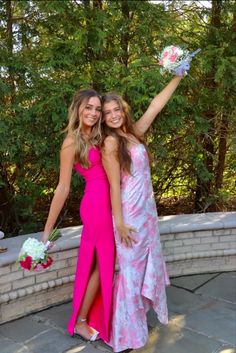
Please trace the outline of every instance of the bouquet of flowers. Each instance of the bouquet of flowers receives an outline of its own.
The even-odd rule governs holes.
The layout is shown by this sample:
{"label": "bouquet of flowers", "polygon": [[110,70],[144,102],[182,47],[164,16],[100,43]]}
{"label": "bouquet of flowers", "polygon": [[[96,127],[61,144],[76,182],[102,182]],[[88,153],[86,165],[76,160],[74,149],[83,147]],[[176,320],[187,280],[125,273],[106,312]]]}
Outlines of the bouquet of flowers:
{"label": "bouquet of flowers", "polygon": [[163,74],[167,72],[180,76],[184,74],[186,74],[190,67],[190,63],[192,59],[201,49],[198,49],[192,53],[191,52],[190,54],[188,50],[181,49],[180,47],[171,45],[172,46],[167,46],[158,57],[159,61],[159,65],[162,66],[161,69],[161,73]]}
{"label": "bouquet of flowers", "polygon": [[45,269],[51,265],[54,260],[49,256],[48,251],[50,244],[58,239],[61,235],[59,230],[56,228],[50,233],[48,242],[46,244],[34,238],[28,238],[23,244],[18,257],[17,262],[22,268],[30,271],[31,270],[39,271]]}

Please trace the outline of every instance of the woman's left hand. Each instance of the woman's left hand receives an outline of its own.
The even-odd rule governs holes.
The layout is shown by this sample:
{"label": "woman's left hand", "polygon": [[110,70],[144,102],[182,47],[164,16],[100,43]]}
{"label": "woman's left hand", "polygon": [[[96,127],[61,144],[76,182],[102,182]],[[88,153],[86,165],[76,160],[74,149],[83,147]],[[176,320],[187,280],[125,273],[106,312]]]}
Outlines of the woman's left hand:
{"label": "woman's left hand", "polygon": [[116,226],[118,232],[120,236],[121,242],[122,243],[126,246],[129,247],[133,247],[133,244],[137,242],[134,238],[135,237],[131,236],[132,232],[137,232],[137,230],[133,227],[129,225],[123,223],[121,224]]}
{"label": "woman's left hand", "polygon": [[187,60],[183,60],[179,66],[174,70],[174,74],[177,76],[181,77],[182,76],[186,76],[188,71],[189,71],[190,67],[190,62]]}

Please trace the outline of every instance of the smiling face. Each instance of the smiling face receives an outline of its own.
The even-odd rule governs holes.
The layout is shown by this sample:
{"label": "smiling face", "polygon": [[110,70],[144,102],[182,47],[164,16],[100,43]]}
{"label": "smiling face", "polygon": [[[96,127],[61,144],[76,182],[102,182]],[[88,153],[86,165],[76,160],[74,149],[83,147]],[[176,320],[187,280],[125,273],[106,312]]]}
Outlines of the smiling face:
{"label": "smiling face", "polygon": [[79,114],[81,121],[82,129],[90,129],[98,122],[101,117],[101,102],[99,98],[95,96],[90,98],[89,99],[86,104],[82,104],[79,110]]}
{"label": "smiling face", "polygon": [[123,111],[120,106],[116,100],[112,100],[112,101],[103,104],[103,112],[104,120],[107,126],[111,128],[117,129],[123,126],[125,116]]}

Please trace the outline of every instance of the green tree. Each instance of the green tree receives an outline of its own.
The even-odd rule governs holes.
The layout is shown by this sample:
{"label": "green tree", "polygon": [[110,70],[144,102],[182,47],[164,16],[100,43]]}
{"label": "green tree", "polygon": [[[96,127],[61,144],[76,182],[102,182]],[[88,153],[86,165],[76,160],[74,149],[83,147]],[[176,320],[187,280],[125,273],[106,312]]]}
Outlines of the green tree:
{"label": "green tree", "polygon": [[[235,54],[234,50],[235,34],[235,2],[231,0],[213,0],[209,8],[199,6],[199,1],[166,1],[155,3],[147,1],[75,0],[38,0],[26,1],[0,0],[0,56],[1,60],[0,83],[0,137],[2,142],[0,148],[0,226],[6,233],[16,234],[42,228],[58,176],[58,154],[63,136],[62,131],[66,124],[67,109],[74,93],[79,88],[91,86],[102,93],[113,90],[117,91],[125,97],[133,109],[135,119],[142,115],[153,96],[164,87],[170,77],[161,76],[157,62],[157,54],[167,45],[174,44],[186,47],[191,51],[199,47],[203,50],[193,61],[190,73],[182,82],[176,93],[150,129],[147,140],[153,159],[153,179],[155,195],[158,203],[167,197],[183,197],[192,202],[190,210],[199,212],[221,209],[234,194],[235,158],[235,143],[233,139],[235,120],[234,96],[235,90]],[[74,205],[81,196],[83,185],[82,179],[73,175],[72,204],[67,218],[72,218]]]}

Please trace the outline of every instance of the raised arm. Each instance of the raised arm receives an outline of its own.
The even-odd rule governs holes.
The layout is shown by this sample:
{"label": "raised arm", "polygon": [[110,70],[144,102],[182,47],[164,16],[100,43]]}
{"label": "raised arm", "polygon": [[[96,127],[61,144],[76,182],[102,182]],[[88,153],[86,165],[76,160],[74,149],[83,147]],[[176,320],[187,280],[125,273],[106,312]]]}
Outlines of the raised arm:
{"label": "raised arm", "polygon": [[110,185],[110,194],[111,198],[112,210],[114,218],[115,226],[120,236],[122,242],[127,246],[132,246],[132,243],[136,241],[131,237],[130,232],[135,231],[131,226],[124,224],[123,217],[121,201],[120,178],[120,164],[117,155],[118,144],[115,138],[109,135],[105,140],[104,144],[104,148],[102,150],[102,159],[103,165],[107,175]]}
{"label": "raised arm", "polygon": [[157,115],[163,108],[169,100],[181,81],[182,77],[176,76],[175,76],[163,90],[158,94],[157,94],[151,102],[148,108],[141,118],[136,122],[134,124],[134,129],[138,136],[141,136],[146,132]]}
{"label": "raised arm", "polygon": [[63,142],[60,154],[60,172],[59,181],[54,194],[51,204],[47,220],[45,225],[44,232],[42,238],[42,242],[47,242],[49,235],[53,228],[67,198],[70,190],[70,185],[73,165],[74,163],[74,141],[72,137],[67,136]]}

